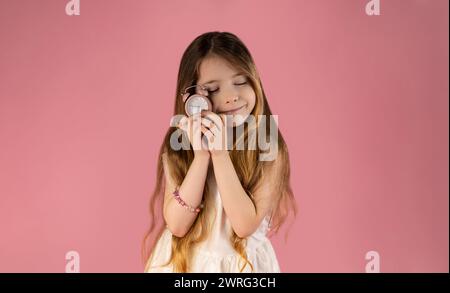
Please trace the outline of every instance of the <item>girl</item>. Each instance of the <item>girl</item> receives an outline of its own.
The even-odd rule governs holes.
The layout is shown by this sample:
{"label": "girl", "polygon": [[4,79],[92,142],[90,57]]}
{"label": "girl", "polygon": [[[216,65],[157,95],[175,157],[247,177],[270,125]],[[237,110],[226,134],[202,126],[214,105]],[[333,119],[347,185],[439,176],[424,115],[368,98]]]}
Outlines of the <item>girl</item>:
{"label": "girl", "polygon": [[[289,181],[290,171],[287,147],[280,132],[276,129],[277,156],[271,161],[260,160],[260,145],[253,149],[236,149],[237,142],[249,143],[252,128],[248,122],[250,117],[272,117],[270,109],[254,62],[247,48],[237,36],[226,32],[211,32],[200,35],[192,42],[183,54],[179,69],[174,114],[185,115],[185,105],[180,93],[194,85],[202,85],[194,88],[210,100],[212,109],[192,116],[182,118],[176,126],[168,129],[160,150],[157,171],[157,184],[150,202],[150,211],[153,221],[143,243],[143,256],[146,261],[145,272],[249,272],[272,273],[281,272],[272,246],[266,235],[269,230],[277,231],[291,209],[297,214],[295,202]],[[159,230],[151,246],[147,243],[155,226],[156,205],[162,213],[165,222]],[[227,129],[244,126],[244,131],[230,149],[223,147],[230,138]],[[171,139],[176,131],[193,146],[186,149],[174,148]],[[195,147],[194,140],[199,134],[204,140],[200,147]],[[270,131],[267,123],[263,129],[268,135]],[[256,126],[261,125],[261,119],[257,119]],[[222,147],[215,147],[220,142]]]}

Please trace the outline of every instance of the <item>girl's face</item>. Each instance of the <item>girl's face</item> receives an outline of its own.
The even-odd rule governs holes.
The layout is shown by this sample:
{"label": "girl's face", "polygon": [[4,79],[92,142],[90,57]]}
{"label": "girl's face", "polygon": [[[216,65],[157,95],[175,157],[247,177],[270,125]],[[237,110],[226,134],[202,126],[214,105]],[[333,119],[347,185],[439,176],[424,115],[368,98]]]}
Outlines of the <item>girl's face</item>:
{"label": "girl's face", "polygon": [[256,95],[251,85],[244,74],[235,70],[222,58],[215,56],[211,56],[204,59],[200,65],[199,71],[199,78],[197,84],[203,85],[208,90],[208,97],[212,103],[213,111],[217,114],[233,115],[233,126],[237,126],[244,122],[255,106]]}

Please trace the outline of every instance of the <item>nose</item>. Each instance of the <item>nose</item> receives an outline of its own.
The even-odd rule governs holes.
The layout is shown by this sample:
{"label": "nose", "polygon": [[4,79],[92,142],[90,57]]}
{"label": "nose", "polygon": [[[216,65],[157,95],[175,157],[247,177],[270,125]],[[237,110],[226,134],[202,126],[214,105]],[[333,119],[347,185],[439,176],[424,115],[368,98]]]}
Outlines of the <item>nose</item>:
{"label": "nose", "polygon": [[236,91],[238,90],[231,88],[227,88],[229,89],[224,89],[223,91],[219,92],[219,94],[213,97],[213,107],[215,112],[218,109],[225,110],[234,108],[234,104],[235,104],[239,101],[240,97],[239,96],[239,91]]}
{"label": "nose", "polygon": [[226,90],[224,90],[222,98],[223,99],[222,101],[226,104],[232,104],[236,102],[239,98],[238,92],[236,89],[230,88]]}
{"label": "nose", "polygon": [[225,101],[226,104],[234,103],[235,102],[239,99],[237,95],[232,95],[234,96],[228,96]]}

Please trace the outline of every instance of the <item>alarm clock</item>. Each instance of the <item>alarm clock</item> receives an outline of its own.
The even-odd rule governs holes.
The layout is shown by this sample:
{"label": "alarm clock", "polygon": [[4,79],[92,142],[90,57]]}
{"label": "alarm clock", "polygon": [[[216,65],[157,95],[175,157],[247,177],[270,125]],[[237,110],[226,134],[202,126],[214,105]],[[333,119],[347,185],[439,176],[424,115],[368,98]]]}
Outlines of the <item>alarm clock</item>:
{"label": "alarm clock", "polygon": [[[202,112],[200,111],[205,110],[212,111],[212,105],[209,99],[207,98],[208,94],[207,90],[203,86],[197,85],[192,85],[194,86],[187,87],[182,94],[183,100],[185,107],[185,111],[188,116],[191,116]],[[194,94],[188,93],[187,90],[194,87],[196,87],[196,93]]]}

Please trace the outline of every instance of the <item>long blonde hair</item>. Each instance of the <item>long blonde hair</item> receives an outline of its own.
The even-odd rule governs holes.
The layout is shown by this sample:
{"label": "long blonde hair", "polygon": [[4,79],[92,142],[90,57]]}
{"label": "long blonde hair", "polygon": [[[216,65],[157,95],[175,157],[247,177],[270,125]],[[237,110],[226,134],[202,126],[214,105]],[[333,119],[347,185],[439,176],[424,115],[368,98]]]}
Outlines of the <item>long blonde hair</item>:
{"label": "long blonde hair", "polygon": [[[180,64],[176,89],[174,115],[184,114],[184,105],[180,95],[183,89],[196,83],[199,76],[199,68],[203,59],[214,55],[224,59],[237,69],[245,74],[256,95],[255,106],[251,114],[257,118],[259,114],[263,117],[273,117],[270,109],[253,59],[249,51],[240,39],[232,33],[224,32],[208,32],[199,36],[188,46],[183,55]],[[162,158],[163,153],[167,153],[167,161],[171,175],[177,185],[181,185],[184,178],[194,157],[192,149],[175,151],[170,146],[170,137],[177,128],[171,126],[167,131],[159,152],[158,159],[156,185],[150,201],[151,224],[143,240],[142,247],[142,253],[143,261],[148,263],[157,241],[163,233],[165,227],[164,223],[158,230],[153,242],[149,243],[152,233],[155,229],[157,213],[163,211],[163,203],[165,182]],[[203,196],[205,208],[201,211],[185,236],[180,238],[172,235],[171,257],[165,265],[172,263],[175,272],[189,272],[193,247],[207,238],[210,225],[206,211],[214,208],[207,183],[205,185]],[[297,214],[296,203],[290,185],[290,172],[288,152],[286,144],[278,129],[278,159],[282,166],[275,189],[278,196],[271,214],[272,233],[276,233],[288,215],[291,209]],[[238,150],[234,147],[230,152],[230,156],[237,174],[243,187],[254,203],[253,194],[266,171],[276,162],[258,160],[259,147],[254,150]],[[253,265],[249,262],[246,252],[246,238],[241,238],[233,231],[230,237],[230,242],[235,251],[241,256],[244,264],[240,269],[241,273],[247,264],[253,269]],[[247,141],[249,128],[248,124],[244,129],[243,140]],[[269,134],[269,122],[265,130]]]}

